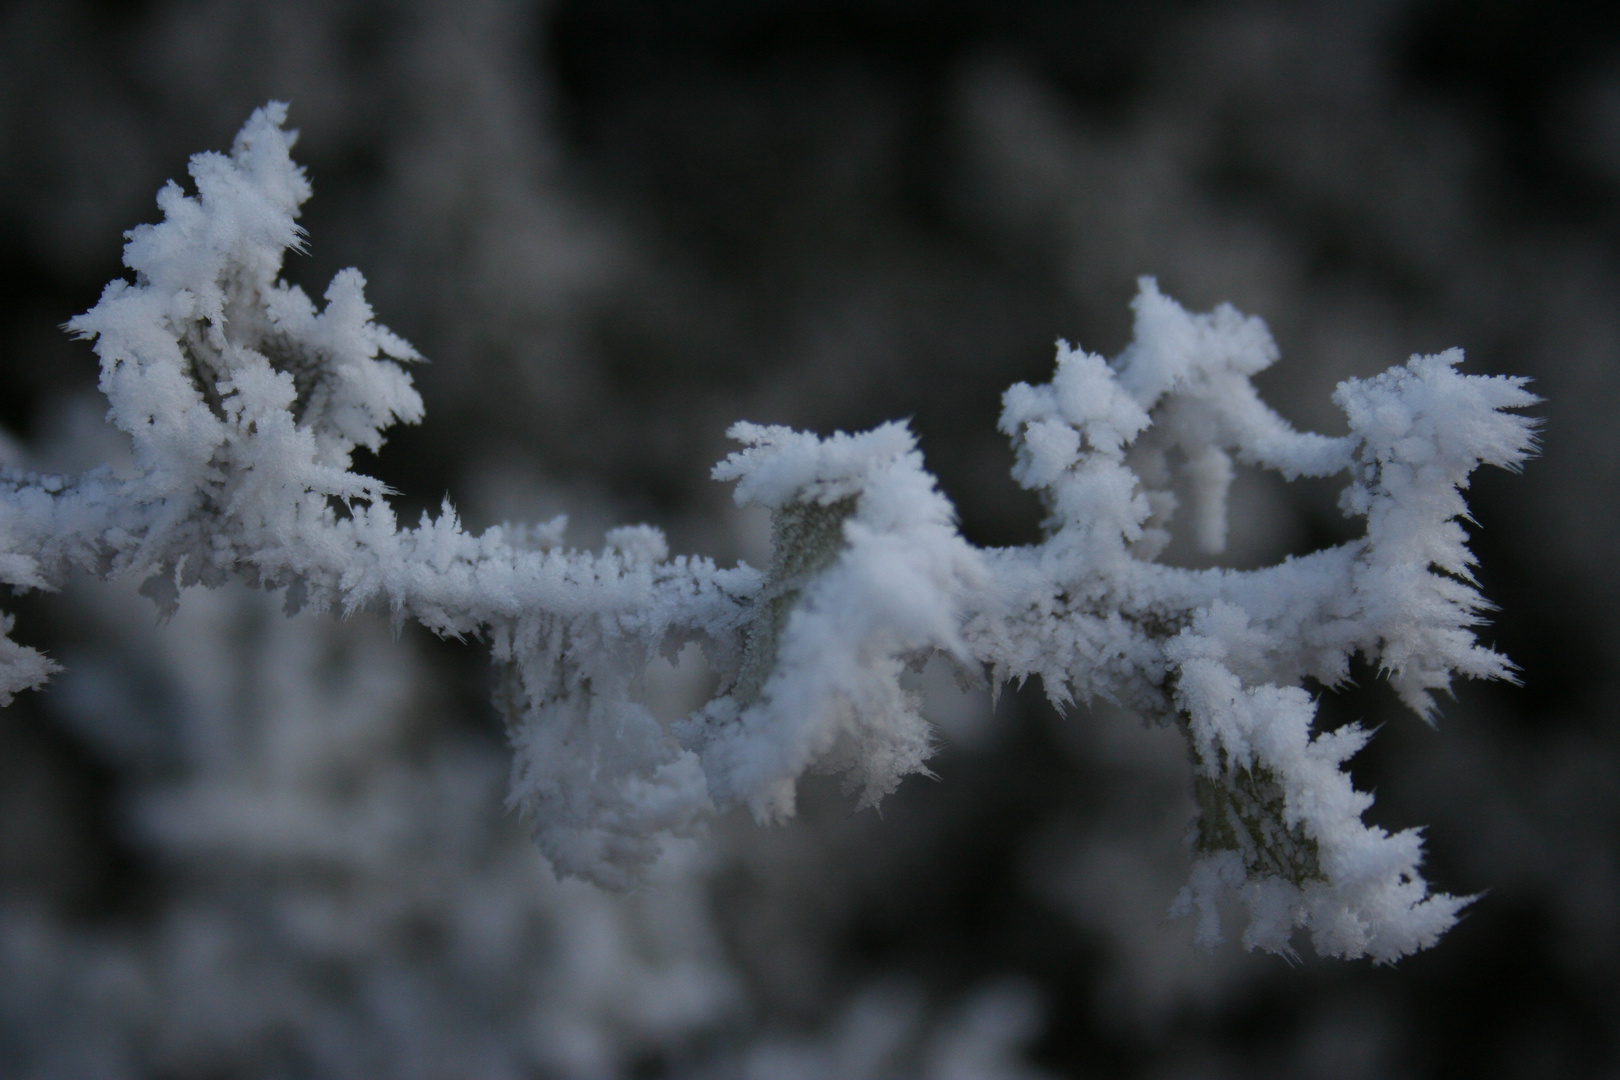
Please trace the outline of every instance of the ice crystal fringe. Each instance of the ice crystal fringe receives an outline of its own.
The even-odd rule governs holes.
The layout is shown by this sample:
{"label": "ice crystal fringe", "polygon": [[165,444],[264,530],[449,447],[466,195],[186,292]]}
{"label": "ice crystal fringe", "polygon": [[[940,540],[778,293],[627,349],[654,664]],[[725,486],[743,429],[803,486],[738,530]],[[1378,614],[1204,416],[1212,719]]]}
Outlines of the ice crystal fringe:
{"label": "ice crystal fringe", "polygon": [[[199,154],[190,162],[195,196],[170,183],[157,197],[165,220],[129,232],[124,257],[136,280],[115,280],[70,331],[94,342],[111,419],[132,441],[133,466],[68,478],[8,472],[0,485],[0,580],[17,589],[52,589],[71,570],[142,577],[146,594],[171,609],[182,586],[239,580],[283,591],[289,609],[383,606],[440,634],[487,639],[503,674],[499,696],[515,753],[511,794],[556,870],[615,887],[635,883],[669,836],[692,836],[718,811],[745,804],[761,822],[792,817],[797,780],[809,770],[839,772],[869,805],[924,768],[933,742],[900,673],[937,652],[1000,683],[1038,675],[1057,704],[1102,697],[1182,729],[1189,743],[1200,815],[1194,867],[1175,909],[1196,916],[1200,941],[1219,941],[1221,898],[1235,894],[1249,909],[1246,945],[1285,953],[1300,927],[1322,954],[1390,961],[1434,943],[1467,900],[1427,892],[1416,831],[1389,834],[1360,820],[1372,797],[1353,788],[1344,765],[1367,738],[1358,728],[1313,733],[1314,706],[1301,682],[1342,683],[1357,652],[1385,670],[1404,702],[1425,719],[1452,677],[1511,678],[1509,661],[1474,640],[1486,604],[1475,589],[1460,492],[1481,463],[1515,469],[1533,449],[1533,422],[1505,411],[1534,403],[1522,379],[1460,375],[1456,349],[1337,389],[1351,432],[1339,439],[1295,431],[1260,400],[1249,379],[1277,358],[1266,326],[1227,307],[1191,315],[1143,279],[1133,342],[1113,363],[1062,343],[1051,383],[1008,390],[1000,425],[1017,450],[1014,479],[1046,500],[1046,539],[1034,546],[980,551],[965,542],[904,424],[830,437],[740,423],[730,431],[745,447],[714,468],[742,502],[771,510],[775,551],[767,573],[668,554],[662,535],[647,526],[615,530],[599,553],[564,548],[559,525],[464,532],[452,509],[401,528],[379,482],[351,471],[354,448],[378,449],[388,425],[419,420],[423,407],[404,368],[416,351],[374,321],[358,271],[339,272],[320,307],[278,278],[284,253],[302,242],[295,216],[310,192],[277,103],[250,118],[229,155]],[[1159,564],[1179,473],[1200,545],[1220,550],[1233,460],[1295,477],[1347,474],[1342,508],[1367,522],[1362,539],[1256,571],[1192,570]],[[723,681],[716,699],[667,729],[634,696],[647,661],[695,640]],[[51,661],[10,639],[9,617],[0,636],[0,702],[50,676]]]}

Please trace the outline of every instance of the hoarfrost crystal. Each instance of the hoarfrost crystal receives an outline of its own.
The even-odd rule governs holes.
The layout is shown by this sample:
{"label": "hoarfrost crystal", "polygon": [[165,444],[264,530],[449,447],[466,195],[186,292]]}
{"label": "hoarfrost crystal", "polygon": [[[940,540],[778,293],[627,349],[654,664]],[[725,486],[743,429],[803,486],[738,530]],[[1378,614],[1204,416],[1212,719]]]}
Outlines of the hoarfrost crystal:
{"label": "hoarfrost crystal", "polygon": [[[358,271],[338,273],[321,309],[278,277],[310,185],[290,157],[282,104],[256,111],[228,154],[193,157],[194,197],[171,183],[158,195],[164,221],[132,230],[124,255],[135,281],[116,280],[70,329],[95,343],[111,420],[131,439],[134,466],[68,478],[7,471],[0,492],[0,580],[17,589],[54,588],[71,569],[144,579],[143,592],[171,611],[182,586],[239,580],[284,592],[288,609],[382,607],[442,634],[485,638],[503,672],[499,699],[514,750],[511,802],[531,817],[537,842],[558,871],[619,888],[637,882],[670,837],[696,836],[715,813],[742,804],[763,822],[792,817],[798,779],[810,770],[838,772],[868,806],[926,767],[933,740],[901,673],[936,653],[997,683],[1037,676],[1058,706],[1103,697],[1185,733],[1200,812],[1195,863],[1175,910],[1196,916],[1202,942],[1220,940],[1219,899],[1235,893],[1251,914],[1244,944],[1286,953],[1298,927],[1322,954],[1390,961],[1434,943],[1467,900],[1427,891],[1416,831],[1389,834],[1360,820],[1372,797],[1353,788],[1344,765],[1368,737],[1357,728],[1313,732],[1315,707],[1302,682],[1342,683],[1356,653],[1385,669],[1403,701],[1426,720],[1453,676],[1512,678],[1509,661],[1474,640],[1485,604],[1472,577],[1461,492],[1479,464],[1516,468],[1533,449],[1533,422],[1507,411],[1534,403],[1522,379],[1461,375],[1457,349],[1338,388],[1351,433],[1338,439],[1296,431],[1262,402],[1249,379],[1278,357],[1264,323],[1225,307],[1190,315],[1145,278],[1135,304],[1135,340],[1113,363],[1063,343],[1051,383],[1009,389],[1000,424],[1016,449],[1015,481],[1040,494],[1050,514],[1041,544],[988,551],[967,544],[904,424],[824,439],[785,428],[735,425],[742,448],[714,469],[743,502],[771,510],[775,551],[767,572],[677,555],[647,526],[614,530],[598,553],[563,548],[558,526],[465,532],[452,508],[401,528],[380,483],[351,470],[355,448],[379,449],[388,425],[421,419],[422,405],[404,368],[417,352],[374,321]],[[1363,538],[1260,570],[1188,569],[1160,564],[1180,482],[1200,547],[1220,551],[1234,461],[1296,477],[1347,474],[1343,510],[1367,521]],[[722,680],[715,700],[667,728],[635,696],[648,661],[696,641]],[[0,637],[0,701],[49,677],[53,663],[8,636]]]}

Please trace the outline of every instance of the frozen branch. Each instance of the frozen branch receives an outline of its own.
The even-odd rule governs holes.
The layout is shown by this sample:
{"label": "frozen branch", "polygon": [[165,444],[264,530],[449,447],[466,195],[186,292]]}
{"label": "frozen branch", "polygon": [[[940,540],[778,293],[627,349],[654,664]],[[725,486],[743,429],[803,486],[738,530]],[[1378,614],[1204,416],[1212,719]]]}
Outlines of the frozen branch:
{"label": "frozen branch", "polygon": [[[1278,358],[1265,324],[1226,307],[1191,315],[1143,280],[1133,344],[1113,362],[1062,344],[1051,383],[1009,389],[1000,425],[1018,452],[1014,478],[1046,501],[1046,539],[1029,547],[980,551],[966,542],[904,424],[830,438],[740,423],[730,433],[744,445],[713,472],[772,515],[774,554],[766,573],[668,553],[661,533],[643,526],[614,530],[598,553],[564,548],[558,527],[464,530],[452,509],[401,528],[381,483],[352,471],[354,449],[378,450],[389,425],[420,420],[423,406],[405,369],[416,350],[375,322],[358,271],[339,272],[320,307],[278,277],[310,186],[291,158],[284,106],[272,103],[249,119],[230,153],[192,159],[193,196],[171,182],[158,196],[164,221],[132,230],[124,255],[135,281],[116,280],[69,329],[94,343],[111,419],[132,441],[133,466],[68,478],[9,472],[0,481],[0,580],[18,589],[54,589],[74,568],[104,577],[137,575],[158,605],[172,609],[183,586],[239,580],[283,592],[288,609],[383,607],[443,635],[486,639],[503,674],[499,696],[515,755],[511,801],[533,818],[537,842],[559,872],[625,887],[657,857],[663,836],[693,836],[714,813],[743,804],[762,822],[791,818],[798,779],[811,770],[838,772],[871,805],[926,765],[933,738],[900,674],[936,652],[999,683],[1038,675],[1054,703],[1111,699],[1187,735],[1200,814],[1195,865],[1176,909],[1197,914],[1201,941],[1219,941],[1218,900],[1235,891],[1251,913],[1245,944],[1286,953],[1293,930],[1307,928],[1319,953],[1390,961],[1435,942],[1467,900],[1427,891],[1416,830],[1391,835],[1361,822],[1372,796],[1355,791],[1343,766],[1368,737],[1357,728],[1312,732],[1315,708],[1302,682],[1343,683],[1357,653],[1384,669],[1405,703],[1426,719],[1453,676],[1512,678],[1509,661],[1474,640],[1487,605],[1474,586],[1461,492],[1478,465],[1516,468],[1533,449],[1533,422],[1508,412],[1534,403],[1522,379],[1460,375],[1457,349],[1338,388],[1351,433],[1339,439],[1295,431],[1259,399],[1250,378]],[[1199,545],[1220,551],[1234,460],[1296,476],[1348,475],[1341,506],[1367,523],[1362,539],[1256,571],[1180,569],[1159,563],[1181,478]],[[667,730],[635,696],[647,662],[695,640],[722,679],[716,698]],[[0,701],[49,677],[52,663],[0,636]]]}

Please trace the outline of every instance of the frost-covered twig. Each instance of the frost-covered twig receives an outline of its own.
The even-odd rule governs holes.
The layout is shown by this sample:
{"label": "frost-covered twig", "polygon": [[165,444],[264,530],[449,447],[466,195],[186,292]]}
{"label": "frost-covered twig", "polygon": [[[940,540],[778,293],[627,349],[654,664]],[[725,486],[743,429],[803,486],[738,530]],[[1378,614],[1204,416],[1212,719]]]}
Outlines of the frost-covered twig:
{"label": "frost-covered twig", "polygon": [[[1062,345],[1052,382],[1009,389],[1001,422],[1019,454],[1014,478],[1047,500],[1047,539],[1024,549],[979,550],[966,543],[904,425],[830,438],[740,423],[731,432],[745,447],[714,469],[742,501],[772,511],[774,555],[767,573],[669,554],[661,534],[643,525],[612,531],[602,552],[566,550],[559,525],[466,533],[451,509],[402,529],[379,482],[351,470],[355,447],[377,450],[389,424],[419,420],[423,408],[404,368],[416,351],[374,321],[356,270],[335,277],[322,310],[279,278],[283,254],[302,240],[294,219],[310,188],[290,158],[284,106],[271,104],[249,119],[230,154],[194,157],[195,197],[170,184],[158,195],[165,221],[131,231],[124,255],[136,282],[117,281],[69,328],[94,342],[112,420],[132,440],[133,466],[70,478],[8,473],[0,485],[0,579],[17,588],[53,588],[69,570],[142,577],[146,594],[172,608],[182,586],[238,579],[284,592],[288,609],[384,607],[444,635],[485,637],[504,674],[499,695],[515,754],[511,800],[532,816],[538,843],[559,872],[627,886],[658,856],[662,837],[692,835],[718,810],[744,804],[763,822],[792,817],[797,781],[808,770],[841,772],[868,805],[926,766],[932,738],[900,674],[936,652],[999,683],[1037,675],[1058,705],[1100,696],[1181,728],[1189,741],[1200,813],[1197,862],[1177,908],[1198,914],[1201,940],[1219,940],[1218,899],[1234,889],[1250,907],[1246,944],[1286,952],[1295,927],[1307,927],[1319,952],[1389,961],[1433,943],[1467,900],[1427,893],[1415,831],[1391,835],[1360,820],[1372,798],[1354,790],[1342,766],[1367,737],[1356,728],[1312,734],[1314,707],[1301,682],[1342,683],[1357,652],[1384,667],[1405,702],[1425,718],[1452,676],[1511,677],[1509,663],[1473,639],[1485,605],[1472,580],[1460,491],[1480,463],[1515,468],[1532,449],[1533,422],[1503,411],[1533,403],[1521,380],[1459,375],[1456,350],[1338,388],[1351,433],[1338,439],[1296,432],[1260,401],[1249,379],[1277,357],[1265,325],[1227,308],[1192,316],[1143,280],[1133,344],[1114,362]],[[1349,473],[1343,509],[1368,521],[1363,539],[1258,571],[1189,570],[1158,564],[1182,474],[1199,543],[1220,550],[1233,460],[1301,477]],[[648,660],[696,640],[722,679],[714,700],[667,730],[635,696]],[[43,655],[0,637],[0,701],[50,675]]]}

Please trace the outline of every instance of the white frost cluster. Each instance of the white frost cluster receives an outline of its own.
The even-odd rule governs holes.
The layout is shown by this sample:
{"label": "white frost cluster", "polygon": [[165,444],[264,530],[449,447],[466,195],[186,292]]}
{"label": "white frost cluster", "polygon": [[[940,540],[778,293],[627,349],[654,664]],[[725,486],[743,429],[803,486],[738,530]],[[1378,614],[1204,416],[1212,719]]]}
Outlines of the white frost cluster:
{"label": "white frost cluster", "polygon": [[[380,607],[445,635],[485,638],[504,674],[499,697],[515,754],[510,800],[531,817],[537,842],[559,872],[618,887],[636,882],[670,838],[695,836],[715,813],[742,804],[766,822],[793,816],[797,781],[808,770],[840,773],[869,805],[926,765],[932,738],[901,673],[942,652],[971,680],[985,671],[996,684],[1038,675],[1056,703],[1103,698],[1183,730],[1193,760],[1199,816],[1196,863],[1177,909],[1197,913],[1202,940],[1219,940],[1218,901],[1234,892],[1250,910],[1247,945],[1286,952],[1294,929],[1306,928],[1320,953],[1389,961],[1433,943],[1467,901],[1427,892],[1416,831],[1391,835],[1360,820],[1372,797],[1353,790],[1343,764],[1366,739],[1358,729],[1313,733],[1314,706],[1302,682],[1342,683],[1357,652],[1383,668],[1407,704],[1427,718],[1452,675],[1511,677],[1509,662],[1473,638],[1485,606],[1472,581],[1461,491],[1481,463],[1513,468],[1532,450],[1533,422],[1506,412],[1535,402],[1518,379],[1460,375],[1456,350],[1339,387],[1351,433],[1338,439],[1295,431],[1260,400],[1249,379],[1278,356],[1264,323],[1226,308],[1193,316],[1143,280],[1133,344],[1114,362],[1062,345],[1051,383],[1008,390],[1001,424],[1017,450],[1016,481],[1042,495],[1050,514],[1042,544],[988,551],[968,545],[903,425],[829,438],[740,423],[731,432],[745,447],[715,468],[744,502],[772,511],[774,554],[767,572],[668,554],[662,535],[646,526],[614,530],[599,553],[566,549],[559,525],[466,533],[452,509],[402,529],[380,483],[351,471],[352,450],[378,447],[389,423],[419,419],[422,406],[402,366],[416,352],[373,321],[357,271],[339,273],[321,310],[277,277],[309,185],[291,158],[282,105],[256,111],[229,154],[193,158],[194,197],[172,184],[159,195],[164,222],[132,231],[124,256],[136,281],[115,281],[72,329],[95,343],[112,420],[132,440],[133,465],[69,478],[7,472],[0,487],[0,578],[15,588],[52,588],[71,568],[144,579],[143,593],[172,608],[182,586],[240,580],[284,592],[288,609]],[[1159,564],[1181,488],[1201,547],[1220,551],[1234,462],[1301,476],[1349,475],[1342,506],[1368,523],[1364,538],[1258,571],[1194,570]],[[638,697],[647,662],[696,642],[721,680],[714,700],[666,728]],[[0,698],[45,679],[49,660],[0,639]]]}
{"label": "white frost cluster", "polygon": [[952,506],[938,491],[907,428],[892,422],[864,434],[822,439],[785,428],[735,424],[729,434],[748,445],[714,468],[715,479],[738,481],[736,500],[772,510],[774,557],[765,585],[756,595],[743,668],[731,689],[679,727],[683,743],[699,751],[710,788],[724,802],[744,802],[762,822],[793,816],[796,780],[810,767],[843,773],[869,806],[893,790],[904,775],[924,771],[933,742],[915,693],[901,687],[901,671],[940,650],[965,665],[971,659],[959,633],[965,597],[985,583],[978,553],[955,532]]}

